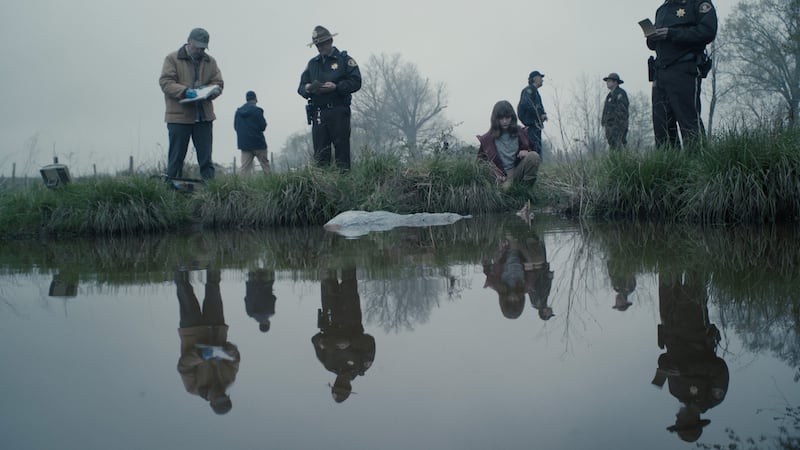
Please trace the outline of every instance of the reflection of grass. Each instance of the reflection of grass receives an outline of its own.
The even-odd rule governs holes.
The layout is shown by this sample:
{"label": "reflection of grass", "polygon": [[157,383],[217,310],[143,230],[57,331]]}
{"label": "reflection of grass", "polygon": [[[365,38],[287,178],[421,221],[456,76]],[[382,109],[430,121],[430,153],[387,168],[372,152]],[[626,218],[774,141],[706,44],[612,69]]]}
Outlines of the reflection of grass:
{"label": "reflection of grass", "polygon": [[29,240],[18,241],[0,240],[0,270],[11,273],[25,273],[50,270],[80,274],[80,279],[112,284],[133,284],[149,281],[159,282],[169,278],[177,266],[200,262],[204,265],[226,268],[244,269],[261,266],[293,272],[301,279],[315,279],[318,272],[325,269],[352,266],[364,268],[372,278],[391,278],[400,268],[422,266],[440,268],[442,273],[453,264],[480,261],[484,246],[499,241],[506,222],[518,226],[521,233],[528,226],[513,214],[501,217],[486,216],[466,219],[449,226],[418,228],[405,228],[392,233],[376,233],[357,240],[346,240],[319,227],[278,227],[260,231],[222,231],[75,239],[51,241],[45,243]]}

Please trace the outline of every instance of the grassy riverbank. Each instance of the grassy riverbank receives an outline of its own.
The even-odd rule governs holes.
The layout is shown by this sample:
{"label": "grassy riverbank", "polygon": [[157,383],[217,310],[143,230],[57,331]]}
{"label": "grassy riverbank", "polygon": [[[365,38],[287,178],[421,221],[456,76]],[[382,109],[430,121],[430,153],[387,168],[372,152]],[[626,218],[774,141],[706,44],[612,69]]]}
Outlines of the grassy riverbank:
{"label": "grassy riverbank", "polygon": [[[344,175],[336,171],[311,168],[268,176],[221,176],[190,195],[169,190],[160,179],[131,176],[84,178],[53,191],[39,185],[22,190],[0,189],[0,236],[7,238],[37,236],[134,234],[167,231],[194,225],[218,229],[319,225],[344,210],[386,210],[400,213],[429,212],[454,212],[473,215],[517,210],[531,195],[524,189],[499,190],[489,170],[469,159],[430,159],[407,165],[392,157],[373,157],[355,164],[352,171]],[[674,151],[616,152],[609,155],[560,161],[545,160],[533,197],[535,206],[574,216],[706,224],[794,222],[800,219],[800,133],[799,129],[732,134],[693,154]]]}
{"label": "grassy riverbank", "polygon": [[351,209],[386,210],[402,213],[446,211],[473,214],[502,211],[522,204],[527,193],[523,189],[504,193],[497,188],[492,175],[486,168],[471,161],[427,160],[410,166],[388,156],[361,161],[346,175],[333,170],[310,168],[267,176],[220,176],[191,194],[175,192],[157,178],[126,176],[79,179],[58,189],[47,189],[42,186],[19,190],[0,190],[0,236],[7,238],[47,235],[103,235],[147,233],[172,230],[194,225],[219,229],[314,225],[322,224],[340,212]]}
{"label": "grassy riverbank", "polygon": [[641,153],[621,152],[553,167],[541,187],[560,208],[584,217],[708,224],[793,222],[800,220],[800,128],[771,131],[763,130],[725,135],[705,148],[690,154],[668,150],[658,150]]}

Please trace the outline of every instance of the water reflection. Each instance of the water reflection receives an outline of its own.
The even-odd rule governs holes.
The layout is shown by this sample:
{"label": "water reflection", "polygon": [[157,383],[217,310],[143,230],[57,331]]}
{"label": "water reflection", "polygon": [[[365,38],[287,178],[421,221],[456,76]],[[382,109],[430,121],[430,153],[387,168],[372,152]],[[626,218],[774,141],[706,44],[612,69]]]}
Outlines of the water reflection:
{"label": "water reflection", "polygon": [[375,339],[364,331],[356,271],[356,267],[343,267],[337,275],[337,270],[325,270],[321,280],[321,306],[318,310],[317,325],[320,331],[311,338],[318,359],[328,371],[337,375],[331,387],[332,398],[338,403],[345,401],[353,391],[351,383],[357,376],[363,376],[373,363],[375,356]]}
{"label": "water reflection", "polygon": [[632,304],[628,297],[634,292],[636,285],[636,281],[635,272],[629,269],[626,264],[615,257],[609,256],[607,260],[607,268],[612,287],[616,294],[612,308],[620,311],[626,311]]}
{"label": "water reflection", "polygon": [[[20,443],[29,416],[53,430],[62,422],[51,406],[74,404],[56,380],[41,392],[25,381],[32,374],[52,372],[53,362],[73,380],[104,373],[88,355],[116,356],[127,383],[96,383],[108,397],[129,395],[132,412],[153,411],[156,419],[191,416],[192,427],[210,429],[219,421],[195,396],[226,417],[242,448],[253,448],[264,423],[271,423],[276,448],[313,448],[341,441],[360,448],[400,448],[394,425],[402,422],[424,448],[529,448],[532,433],[540,448],[674,448],[686,441],[722,441],[729,427],[748,437],[773,431],[755,410],[775,406],[765,388],[797,403],[800,357],[800,251],[796,245],[800,232],[790,229],[705,229],[671,226],[552,222],[542,217],[529,224],[512,215],[473,218],[447,227],[396,230],[349,241],[315,228],[266,230],[261,232],[204,232],[184,235],[30,243],[0,242],[0,310],[0,330],[17,340],[0,351],[0,358],[16,362],[0,373],[0,385],[21,387],[1,392],[22,414],[0,405],[6,424],[0,431]],[[50,313],[49,294],[69,299],[70,317]],[[180,382],[175,373],[174,322],[180,321]],[[608,410],[608,404],[639,413],[628,416],[623,426]],[[131,395],[137,369],[155,376]],[[99,420],[103,406],[83,408],[86,421]],[[342,435],[351,423],[363,423],[364,436]],[[181,448],[177,445],[148,445],[133,438],[131,448]],[[172,298],[176,288],[181,312],[160,300]],[[442,428],[430,427],[422,411],[436,416]],[[66,448],[58,444],[9,448]],[[249,356],[239,372],[240,350]],[[537,383],[517,383],[534,373]],[[108,430],[124,429],[119,423],[106,423]],[[373,412],[389,410],[391,421]],[[283,300],[276,320],[276,298]],[[376,340],[382,353],[375,362]]]}
{"label": "water reflection", "polygon": [[547,304],[552,284],[553,274],[547,261],[544,241],[533,231],[517,235],[508,230],[497,245],[496,251],[482,262],[485,279],[484,288],[491,288],[497,292],[500,309],[504,317],[516,320],[522,313],[525,306],[525,294],[529,296],[532,307],[537,310],[541,320],[548,320],[554,316],[553,309]]}
{"label": "water reflection", "polygon": [[710,421],[700,415],[723,402],[728,389],[729,373],[726,362],[715,354],[720,340],[720,334],[716,326],[710,322],[707,304],[707,277],[699,272],[687,271],[682,272],[663,272],[659,274],[659,307],[661,323],[658,327],[658,347],[667,351],[658,357],[658,367],[653,383],[660,387],[667,381],[670,393],[682,403],[674,424],[667,428],[670,432],[674,432],[684,441],[695,442]]}
{"label": "water reflection", "polygon": [[201,306],[191,283],[189,270],[178,270],[174,275],[180,314],[179,332],[181,353],[178,363],[178,370],[187,392],[199,396],[209,402],[211,409],[217,414],[226,414],[232,409],[232,402],[226,390],[234,383],[239,369],[240,355],[237,346],[228,341],[228,327],[225,323],[220,286],[220,269],[206,269],[205,274],[205,295]]}
{"label": "water reflection", "polygon": [[55,297],[72,298],[77,296],[78,288],[78,276],[75,274],[56,272],[53,276],[48,292],[48,296]]}
{"label": "water reflection", "polygon": [[276,297],[273,292],[275,277],[274,270],[262,269],[255,269],[248,272],[246,284],[245,309],[247,314],[259,324],[259,330],[265,333],[269,331],[271,324],[270,320],[275,313],[275,309]]}

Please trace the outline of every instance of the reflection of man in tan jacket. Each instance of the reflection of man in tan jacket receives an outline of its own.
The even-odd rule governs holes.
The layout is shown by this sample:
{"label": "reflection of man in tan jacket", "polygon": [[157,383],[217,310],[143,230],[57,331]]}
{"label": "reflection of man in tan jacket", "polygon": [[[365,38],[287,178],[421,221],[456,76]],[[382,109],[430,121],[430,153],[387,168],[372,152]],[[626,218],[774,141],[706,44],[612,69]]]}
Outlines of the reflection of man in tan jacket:
{"label": "reflection of man in tan jacket", "polygon": [[228,326],[224,324],[223,308],[219,284],[220,280],[220,270],[208,270],[202,311],[189,280],[189,272],[183,271],[177,273],[175,281],[180,308],[180,324],[179,333],[181,344],[181,355],[178,362],[178,371],[188,392],[199,396],[210,402],[211,408],[218,414],[226,414],[233,406],[226,390],[235,380],[238,370],[240,359],[238,348],[227,340]]}
{"label": "reflection of man in tan jacket", "polygon": [[[201,28],[196,28],[191,31],[187,43],[165,57],[159,82],[164,95],[166,107],[165,119],[169,134],[169,143],[167,177],[182,177],[183,164],[188,150],[188,145],[190,138],[194,145],[200,170],[200,174],[203,179],[210,179],[214,177],[214,168],[211,157],[212,149],[212,122],[216,119],[211,101],[221,94],[223,87],[222,75],[215,59],[206,53],[209,41],[209,33]],[[220,89],[203,99],[181,103],[181,100],[190,100],[198,98],[198,89],[215,85]]]}

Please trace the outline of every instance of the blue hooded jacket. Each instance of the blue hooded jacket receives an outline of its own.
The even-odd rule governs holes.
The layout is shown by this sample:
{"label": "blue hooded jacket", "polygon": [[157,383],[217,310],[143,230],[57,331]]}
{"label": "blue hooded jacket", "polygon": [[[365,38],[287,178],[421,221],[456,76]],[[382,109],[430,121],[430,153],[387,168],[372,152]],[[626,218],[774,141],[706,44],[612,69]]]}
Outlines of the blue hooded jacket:
{"label": "blue hooded jacket", "polygon": [[236,110],[234,121],[234,127],[237,133],[237,144],[239,149],[243,151],[266,150],[267,146],[264,134],[267,124],[263,114],[263,110],[254,103],[247,102]]}

